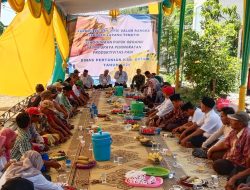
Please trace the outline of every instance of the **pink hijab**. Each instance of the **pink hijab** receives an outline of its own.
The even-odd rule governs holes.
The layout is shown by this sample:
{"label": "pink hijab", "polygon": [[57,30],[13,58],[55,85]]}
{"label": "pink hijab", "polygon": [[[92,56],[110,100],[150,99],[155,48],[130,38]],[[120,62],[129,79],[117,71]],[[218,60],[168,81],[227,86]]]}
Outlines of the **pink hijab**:
{"label": "pink hijab", "polygon": [[8,128],[3,128],[0,132],[0,136],[5,137],[6,139],[3,146],[5,146],[5,156],[8,162],[10,159],[10,147],[11,143],[15,138],[16,140],[17,135],[14,131]]}

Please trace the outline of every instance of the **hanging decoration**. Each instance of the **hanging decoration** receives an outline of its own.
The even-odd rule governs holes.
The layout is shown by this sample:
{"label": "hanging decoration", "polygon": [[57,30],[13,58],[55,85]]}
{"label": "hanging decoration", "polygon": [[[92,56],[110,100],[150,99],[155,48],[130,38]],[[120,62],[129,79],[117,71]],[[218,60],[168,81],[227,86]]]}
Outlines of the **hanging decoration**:
{"label": "hanging decoration", "polygon": [[117,20],[117,16],[121,15],[120,14],[120,11],[118,9],[114,9],[109,11],[109,16],[113,17],[111,19],[112,21],[116,21]]}
{"label": "hanging decoration", "polygon": [[[27,0],[28,6],[31,13],[33,17],[38,18],[40,18],[42,13],[47,25],[50,25],[52,20],[54,8],[54,4],[53,0]],[[24,9],[25,1],[26,0],[8,0],[8,1],[10,5],[13,10],[19,13],[20,12]]]}
{"label": "hanging decoration", "polygon": [[47,25],[50,25],[53,17],[54,5],[52,1],[50,0],[43,0],[43,10],[42,8],[43,15]]}
{"label": "hanging decoration", "polygon": [[162,4],[162,8],[165,15],[166,16],[168,16],[172,14],[174,10],[175,6],[179,8],[181,7],[181,2],[183,1],[179,0],[163,0]]}
{"label": "hanging decoration", "polygon": [[17,12],[21,12],[24,8],[25,2],[25,0],[8,0],[8,2],[12,9]]}
{"label": "hanging decoration", "polygon": [[29,9],[31,13],[33,16],[33,17],[38,18],[41,16],[42,6],[41,0],[30,0],[26,1],[28,2]]}

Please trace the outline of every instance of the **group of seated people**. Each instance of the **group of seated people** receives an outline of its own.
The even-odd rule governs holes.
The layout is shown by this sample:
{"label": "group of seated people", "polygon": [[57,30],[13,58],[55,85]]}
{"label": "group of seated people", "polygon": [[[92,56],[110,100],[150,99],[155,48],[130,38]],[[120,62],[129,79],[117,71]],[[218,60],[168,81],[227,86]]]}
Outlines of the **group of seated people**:
{"label": "group of seated people", "polygon": [[50,147],[67,141],[72,135],[71,130],[75,127],[69,123],[69,119],[76,115],[79,111],[77,107],[87,105],[90,96],[85,91],[84,87],[77,73],[75,73],[64,81],[60,81],[48,86],[46,90],[42,84],[36,85],[36,94],[30,98],[26,109],[19,113],[16,117],[16,121],[14,125],[9,127],[4,127],[0,132],[0,189],[10,190],[18,188],[18,184],[24,184],[23,187],[27,187],[27,189],[44,190],[61,190],[63,189],[62,185],[50,182],[50,176],[45,174],[50,168],[58,169],[62,166],[56,161],[50,159],[47,153]]}
{"label": "group of seated people", "polygon": [[152,108],[147,114],[147,119],[146,124],[149,126],[159,127],[166,131],[171,132],[175,136],[179,138],[179,142],[182,147],[193,148],[193,155],[200,158],[209,159],[213,161],[213,169],[219,174],[228,176],[228,181],[225,188],[227,190],[250,190],[250,129],[248,125],[250,118],[246,112],[235,112],[232,107],[221,107],[219,114],[215,109],[215,102],[213,98],[207,97],[202,97],[200,104],[200,108],[196,107],[190,102],[184,103],[181,98],[180,94],[175,94],[171,86],[165,86],[161,89],[165,97],[164,102]]}

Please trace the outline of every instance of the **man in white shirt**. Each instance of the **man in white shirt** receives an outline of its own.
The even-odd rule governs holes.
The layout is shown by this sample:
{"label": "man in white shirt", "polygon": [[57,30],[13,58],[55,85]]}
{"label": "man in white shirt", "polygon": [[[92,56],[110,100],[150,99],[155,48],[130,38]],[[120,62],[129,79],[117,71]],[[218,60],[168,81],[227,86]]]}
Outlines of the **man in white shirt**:
{"label": "man in white shirt", "polygon": [[83,73],[80,78],[83,84],[84,88],[85,88],[89,89],[93,87],[94,81],[90,75],[88,75],[88,70],[85,69]]}
{"label": "man in white shirt", "polygon": [[127,88],[128,75],[127,74],[124,70],[123,72],[123,67],[120,63],[119,67],[119,71],[116,72],[114,78],[116,79],[115,86],[124,86],[122,87]]}
{"label": "man in white shirt", "polygon": [[191,102],[188,102],[181,107],[182,111],[186,113],[189,116],[188,123],[185,124],[173,130],[173,133],[180,133],[180,140],[181,140],[187,136],[189,134],[194,131],[198,127],[197,123],[200,123],[204,116],[204,114],[201,110],[201,109],[195,107]]}
{"label": "man in white shirt", "polygon": [[96,87],[99,88],[107,88],[112,87],[111,80],[111,76],[107,73],[109,73],[109,70],[105,70],[104,73],[99,76],[99,82],[100,84]]}
{"label": "man in white shirt", "polygon": [[192,133],[180,141],[182,146],[190,147],[194,147],[199,148],[201,147],[203,142],[204,142],[214,133],[222,126],[222,122],[219,116],[213,109],[215,102],[212,98],[207,97],[203,97],[202,101],[201,102],[201,109],[203,113],[205,113],[204,117],[203,118],[198,124],[199,128],[198,128]]}
{"label": "man in white shirt", "polygon": [[161,118],[173,110],[173,105],[169,97],[174,94],[174,89],[170,86],[166,86],[162,88],[162,91],[165,98],[164,102],[156,107],[151,111],[147,121],[146,122],[147,126],[150,122],[150,125],[155,125],[157,120]]}
{"label": "man in white shirt", "polygon": [[232,130],[232,128],[230,126],[230,120],[228,116],[228,115],[236,113],[232,107],[224,107],[221,109],[220,116],[223,124],[224,125],[220,128],[212,135],[202,144],[202,148],[206,149],[207,148],[211,147],[215,142],[219,143],[225,139],[229,134]]}

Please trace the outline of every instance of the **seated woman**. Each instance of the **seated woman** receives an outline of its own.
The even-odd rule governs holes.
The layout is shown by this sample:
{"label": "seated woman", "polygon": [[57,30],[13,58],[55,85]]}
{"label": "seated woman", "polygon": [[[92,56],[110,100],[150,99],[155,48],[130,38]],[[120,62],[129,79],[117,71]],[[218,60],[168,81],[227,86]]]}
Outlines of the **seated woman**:
{"label": "seated woman", "polygon": [[14,131],[8,128],[3,128],[0,132],[0,150],[1,148],[0,155],[0,172],[3,173],[9,166],[12,162],[10,160],[10,150],[13,148],[17,135]]}
{"label": "seated woman", "polygon": [[148,87],[144,89],[144,96],[143,100],[144,104],[148,106],[149,108],[153,108],[156,100],[157,93],[160,89],[160,85],[158,81],[154,78],[150,78],[152,79],[149,79],[148,83]]}
{"label": "seated woman", "polygon": [[20,161],[17,162],[10,165],[3,175],[0,180],[0,188],[9,180],[14,178],[19,177],[26,179],[32,182],[34,186],[35,189],[40,190],[63,190],[62,186],[59,185],[49,181],[42,175],[41,171],[40,171],[44,163],[41,156],[38,152],[31,150],[24,153]]}

